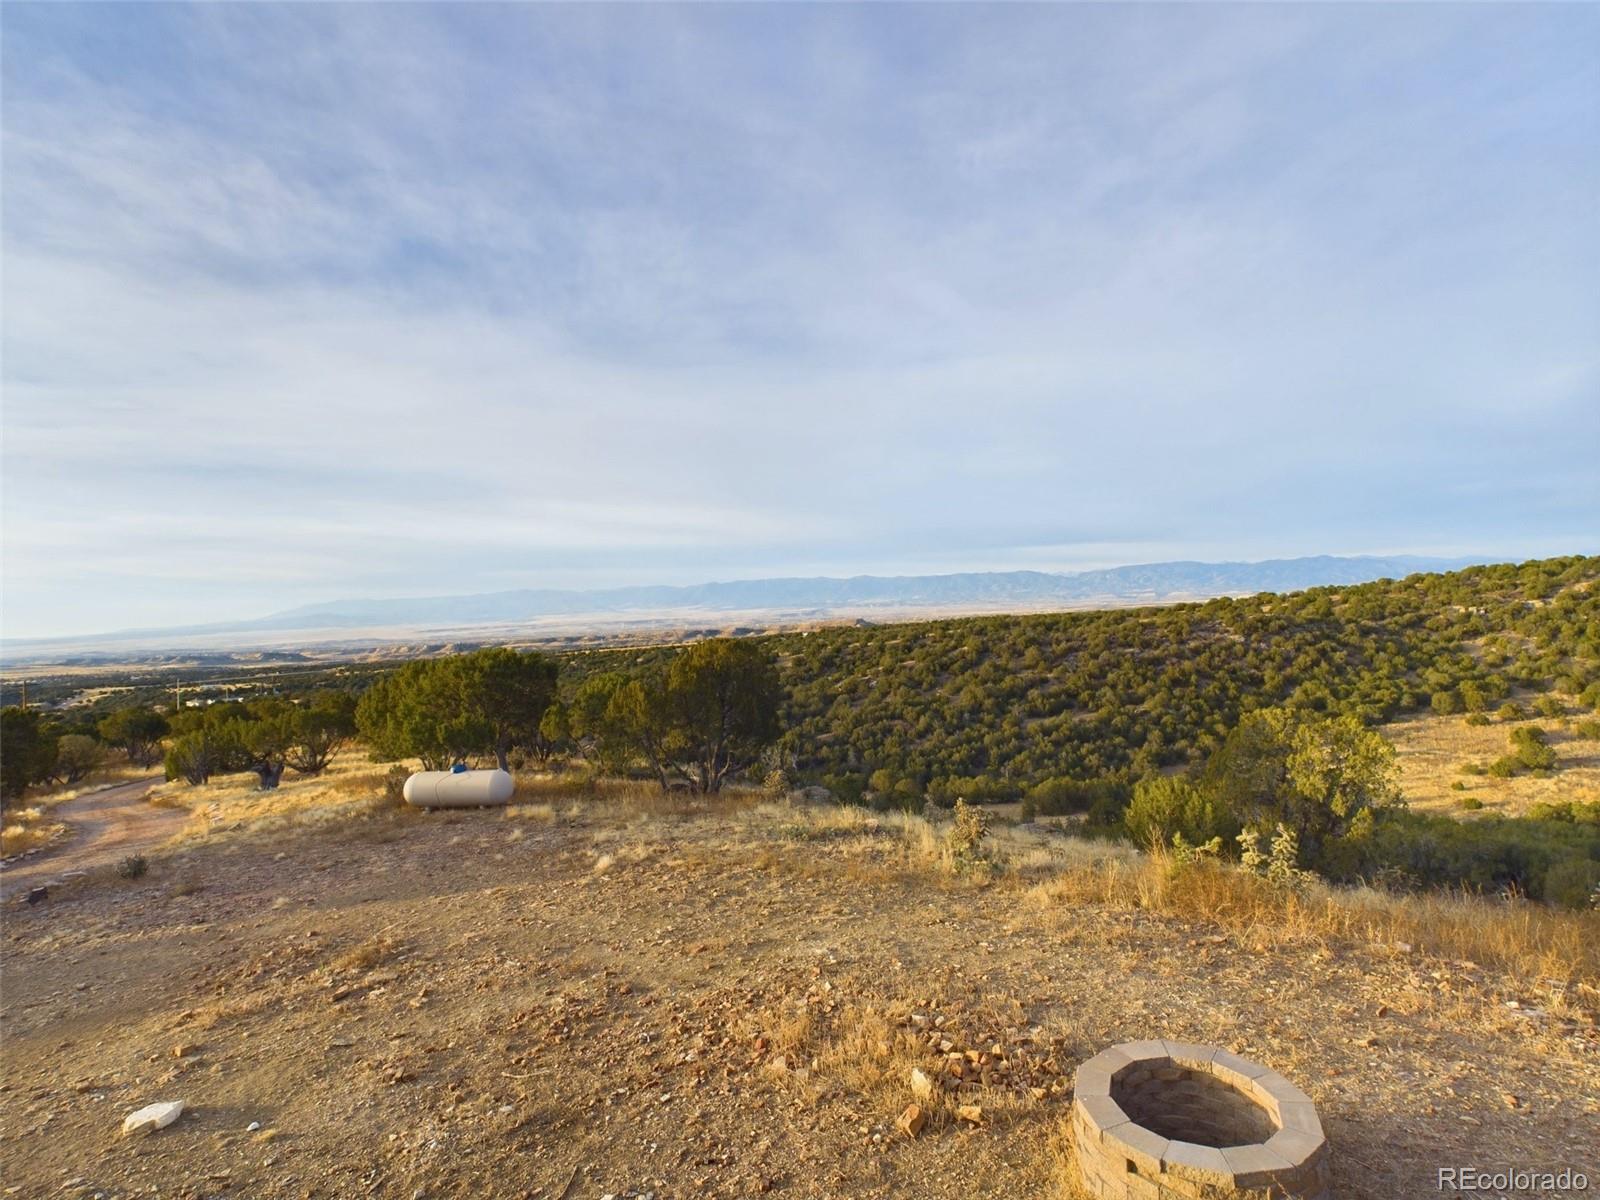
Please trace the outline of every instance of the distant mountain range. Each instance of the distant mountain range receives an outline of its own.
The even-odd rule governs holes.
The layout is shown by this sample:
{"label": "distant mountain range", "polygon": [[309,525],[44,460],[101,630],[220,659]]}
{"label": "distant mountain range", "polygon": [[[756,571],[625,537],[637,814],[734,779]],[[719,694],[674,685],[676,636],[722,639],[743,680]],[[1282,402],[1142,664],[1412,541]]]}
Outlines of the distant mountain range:
{"label": "distant mountain range", "polygon": [[714,625],[737,618],[787,622],[850,618],[910,619],[922,614],[995,613],[1171,602],[1229,595],[1247,595],[1398,578],[1421,571],[1450,571],[1482,561],[1473,558],[1319,557],[1276,558],[1256,563],[1153,563],[1063,574],[1041,571],[968,571],[958,574],[857,575],[847,579],[742,579],[683,587],[611,587],[595,590],[535,589],[385,600],[332,600],[242,621],[53,638],[7,638],[6,655],[33,658],[73,647],[100,656],[114,646],[246,648],[271,645],[326,645],[403,640],[407,637],[511,637],[520,627],[573,630],[660,629],[678,621]]}
{"label": "distant mountain range", "polygon": [[68,641],[175,639],[194,636],[277,634],[294,631],[339,631],[348,638],[358,631],[432,630],[514,625],[557,617],[611,619],[623,616],[667,620],[683,614],[765,614],[818,619],[834,615],[870,615],[872,610],[998,611],[1006,608],[1081,607],[1299,590],[1315,586],[1348,584],[1466,566],[1473,560],[1414,557],[1345,557],[1319,556],[1248,563],[1167,562],[1063,574],[1033,571],[977,572],[941,575],[784,578],[715,582],[689,586],[642,586],[593,590],[531,589],[469,595],[392,599],[345,599],[301,607],[250,620],[200,626],[127,631]]}

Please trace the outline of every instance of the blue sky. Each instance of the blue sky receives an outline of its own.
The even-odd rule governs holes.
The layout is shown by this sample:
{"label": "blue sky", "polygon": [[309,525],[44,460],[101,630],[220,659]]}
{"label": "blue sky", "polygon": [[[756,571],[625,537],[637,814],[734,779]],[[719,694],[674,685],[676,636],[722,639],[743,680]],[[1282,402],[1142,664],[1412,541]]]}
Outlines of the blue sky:
{"label": "blue sky", "polygon": [[5,4],[3,11],[3,631],[12,638],[247,616],[340,595],[405,595],[794,574],[1087,567],[1124,562],[1375,552],[1532,556],[1600,548],[1600,8],[1592,6],[525,6]]}

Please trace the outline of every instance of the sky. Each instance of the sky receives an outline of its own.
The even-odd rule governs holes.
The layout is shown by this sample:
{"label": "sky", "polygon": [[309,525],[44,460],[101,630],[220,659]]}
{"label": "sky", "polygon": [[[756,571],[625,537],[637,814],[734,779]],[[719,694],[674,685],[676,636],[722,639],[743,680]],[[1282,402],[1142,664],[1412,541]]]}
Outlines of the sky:
{"label": "sky", "polygon": [[319,600],[792,575],[1084,568],[1131,562],[1385,552],[1520,558],[1600,549],[1600,7],[1589,5],[970,5],[7,5],[0,9],[0,389],[0,629],[15,638],[244,618]]}

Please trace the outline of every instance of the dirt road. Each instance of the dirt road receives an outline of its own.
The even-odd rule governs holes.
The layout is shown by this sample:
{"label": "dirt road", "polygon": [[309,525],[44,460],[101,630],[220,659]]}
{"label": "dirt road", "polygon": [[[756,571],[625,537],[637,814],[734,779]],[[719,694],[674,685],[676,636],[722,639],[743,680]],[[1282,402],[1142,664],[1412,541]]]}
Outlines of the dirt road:
{"label": "dirt road", "polygon": [[71,871],[87,871],[111,864],[124,857],[157,846],[179,830],[188,815],[182,810],[157,807],[146,801],[147,792],[163,777],[155,775],[76,798],[60,805],[51,816],[72,827],[72,837],[60,847],[0,867],[0,903]]}

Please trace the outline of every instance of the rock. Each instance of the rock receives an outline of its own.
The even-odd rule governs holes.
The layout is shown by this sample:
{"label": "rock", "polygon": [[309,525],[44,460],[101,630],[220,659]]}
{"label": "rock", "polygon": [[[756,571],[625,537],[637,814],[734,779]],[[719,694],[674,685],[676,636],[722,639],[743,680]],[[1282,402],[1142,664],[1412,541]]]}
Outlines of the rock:
{"label": "rock", "polygon": [[1502,1093],[1502,1098],[1507,1108],[1515,1110],[1519,1108],[1523,1105],[1519,1096],[1509,1092]]}
{"label": "rock", "polygon": [[931,1098],[935,1090],[934,1080],[919,1068],[912,1068],[910,1075],[911,1088],[915,1096],[921,1099],[927,1099]]}
{"label": "rock", "polygon": [[927,1122],[927,1114],[918,1104],[911,1104],[906,1107],[896,1120],[896,1127],[908,1136],[914,1138],[923,1130]]}
{"label": "rock", "polygon": [[158,1102],[148,1105],[129,1114],[123,1122],[122,1131],[124,1135],[157,1130],[164,1128],[175,1122],[185,1109],[185,1101]]}
{"label": "rock", "polygon": [[962,1105],[955,1110],[959,1119],[975,1125],[982,1123],[982,1111],[980,1105]]}
{"label": "rock", "polygon": [[261,1127],[260,1123],[252,1121],[247,1127],[247,1132],[253,1133],[258,1131]]}
{"label": "rock", "polygon": [[26,902],[30,905],[35,905],[47,899],[49,894],[46,887],[41,886],[30,889],[26,895]]}

